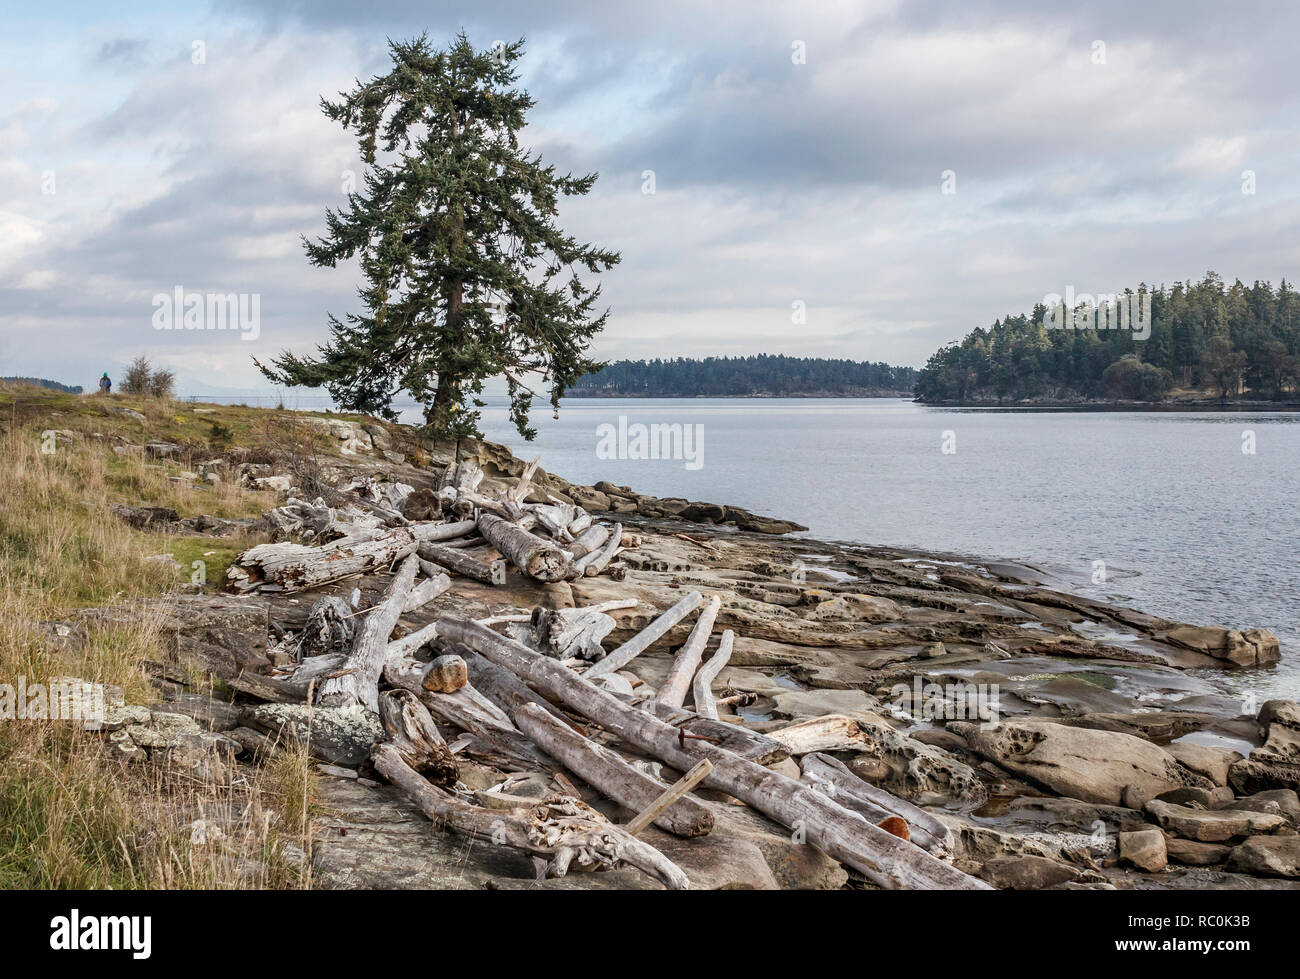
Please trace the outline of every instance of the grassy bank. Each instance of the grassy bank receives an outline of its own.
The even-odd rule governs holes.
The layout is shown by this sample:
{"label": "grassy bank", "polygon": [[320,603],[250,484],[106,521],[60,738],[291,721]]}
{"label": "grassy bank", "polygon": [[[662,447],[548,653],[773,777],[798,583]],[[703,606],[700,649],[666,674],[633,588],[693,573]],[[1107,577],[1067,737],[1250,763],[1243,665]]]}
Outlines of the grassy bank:
{"label": "grassy bank", "polygon": [[[170,478],[199,462],[236,446],[256,447],[277,413],[232,407],[197,413],[190,404],[64,394],[35,387],[0,385],[0,631],[0,684],[45,683],[64,675],[120,686],[128,704],[151,704],[159,698],[140,664],[167,659],[157,623],[144,615],[127,628],[91,628],[81,637],[61,640],[44,623],[68,621],[79,608],[113,605],[167,593],[189,582],[191,562],[201,558],[207,563],[209,581],[220,582],[225,565],[246,542],[145,532],[134,529],[109,512],[110,502],[170,507],[183,516],[203,513],[230,518],[260,514],[273,498],[226,484],[201,488],[193,480]],[[106,750],[102,738],[80,732],[72,722],[0,720],[0,887],[179,887],[290,886],[307,882],[295,868],[294,847],[303,851],[313,778],[305,754],[288,752],[265,769],[219,785],[176,776],[146,765],[125,765]],[[164,440],[181,446],[176,458],[156,463],[126,446]],[[226,824],[226,839],[214,840],[204,827],[214,820]]]}

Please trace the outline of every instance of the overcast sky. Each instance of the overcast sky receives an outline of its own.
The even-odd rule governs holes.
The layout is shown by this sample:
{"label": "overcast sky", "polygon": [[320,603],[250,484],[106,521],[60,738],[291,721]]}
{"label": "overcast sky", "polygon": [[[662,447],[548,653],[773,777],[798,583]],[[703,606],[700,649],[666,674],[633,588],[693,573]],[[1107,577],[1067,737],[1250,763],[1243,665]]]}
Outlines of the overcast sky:
{"label": "overcast sky", "polygon": [[[594,193],[564,207],[561,223],[583,239],[621,250],[624,262],[602,278],[613,315],[596,351],[604,358],[775,352],[921,364],[937,346],[1070,287],[1085,293],[1199,277],[1211,267],[1229,280],[1296,278],[1300,255],[1300,84],[1295,52],[1300,6],[1280,3],[1098,2],[1043,9],[1028,0],[921,2],[527,2],[175,0],[116,5],[48,2],[7,10],[0,45],[0,374],[38,375],[86,385],[142,352],[178,371],[183,393],[263,387],[250,359],[324,340],[326,313],[357,309],[355,269],[319,270],[306,263],[299,236],[321,233],[325,208],[341,205],[343,172],[361,168],[353,140],[320,113],[317,101],[387,68],[385,40],[427,32],[441,44],[463,27],[478,47],[527,35],[521,82],[538,101],[524,140],[562,170],[601,172]],[[153,329],[153,296],[183,289],[261,296],[261,336]],[[793,303],[806,304],[806,323],[792,324]]]}

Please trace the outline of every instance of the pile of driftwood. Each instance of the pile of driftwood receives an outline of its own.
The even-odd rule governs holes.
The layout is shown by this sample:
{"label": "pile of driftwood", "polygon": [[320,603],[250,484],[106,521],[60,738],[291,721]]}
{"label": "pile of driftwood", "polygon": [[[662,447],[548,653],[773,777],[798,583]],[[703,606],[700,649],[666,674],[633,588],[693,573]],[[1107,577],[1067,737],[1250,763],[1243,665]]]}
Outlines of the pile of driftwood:
{"label": "pile of driftwood", "polygon": [[227,570],[228,585],[238,592],[293,592],[315,588],[359,574],[381,571],[411,555],[418,555],[417,569],[429,581],[450,573],[497,585],[505,584],[506,561],[524,575],[542,582],[555,582],[608,572],[620,579],[625,570],[610,563],[624,546],[635,546],[635,537],[623,534],[622,525],[598,522],[581,507],[549,496],[546,503],[526,502],[537,466],[536,459],[510,489],[490,497],[479,492],[484,473],[471,461],[448,466],[438,490],[416,490],[408,485],[359,480],[340,491],[348,500],[341,506],[293,498],[267,515],[281,536],[293,539],[255,546],[244,552]]}
{"label": "pile of driftwood", "polygon": [[[624,643],[605,653],[598,640],[609,633],[608,610],[637,604],[633,601],[471,620],[444,618],[399,639],[390,638],[401,615],[450,583],[444,575],[421,595],[415,578],[423,560],[418,547],[400,561],[383,597],[360,617],[337,597],[318,600],[297,640],[303,658],[285,677],[243,675],[233,685],[261,699],[316,704],[316,711],[364,709],[378,714],[385,736],[369,750],[372,766],[441,826],[531,854],[543,876],[630,864],[675,890],[691,886],[686,873],[638,835],[651,824],[680,837],[699,837],[714,829],[713,811],[689,792],[699,785],[743,801],[881,886],[893,888],[982,888],[987,886],[944,862],[952,840],[944,823],[913,805],[861,780],[831,756],[804,749],[799,780],[768,768],[798,751],[782,741],[717,719],[712,683],[730,654],[732,635],[724,631],[712,658],[701,662],[720,604],[692,591]],[[542,800],[470,792],[457,780],[460,754],[508,771],[547,771],[563,786],[572,775],[638,815],[625,825],[615,825],[582,801],[577,790]],[[653,699],[637,697],[618,670],[702,606],[694,626]],[[656,777],[660,767],[623,755],[622,748],[686,773],[671,785]],[[683,707],[687,690],[694,690],[695,711]]]}

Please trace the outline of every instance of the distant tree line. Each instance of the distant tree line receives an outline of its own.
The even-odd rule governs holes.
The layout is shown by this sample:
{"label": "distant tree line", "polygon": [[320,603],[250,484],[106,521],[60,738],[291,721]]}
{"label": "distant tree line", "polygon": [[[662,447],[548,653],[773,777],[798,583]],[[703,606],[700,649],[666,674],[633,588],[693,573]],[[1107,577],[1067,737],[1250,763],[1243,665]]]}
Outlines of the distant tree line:
{"label": "distant tree line", "polygon": [[1284,278],[1276,289],[1266,282],[1226,284],[1211,271],[1199,282],[1179,282],[1151,291],[1150,336],[1137,341],[1134,329],[1048,329],[1043,322],[1048,308],[1038,303],[1030,315],[1009,316],[933,353],[917,378],[916,395],[925,402],[980,402],[1030,400],[1121,399],[1159,402],[1176,390],[1209,392],[1222,399],[1248,391],[1256,398],[1281,400],[1294,394],[1300,374],[1300,296]]}
{"label": "distant tree line", "polygon": [[63,384],[59,382],[43,378],[11,376],[7,377],[0,377],[0,382],[33,385],[66,393],[81,394],[84,389],[80,386],[72,386]]}
{"label": "distant tree line", "polygon": [[761,397],[806,396],[845,397],[911,393],[917,377],[916,369],[842,359],[806,358],[761,354],[741,357],[678,358],[612,362],[575,383],[570,391],[571,396],[672,397]]}

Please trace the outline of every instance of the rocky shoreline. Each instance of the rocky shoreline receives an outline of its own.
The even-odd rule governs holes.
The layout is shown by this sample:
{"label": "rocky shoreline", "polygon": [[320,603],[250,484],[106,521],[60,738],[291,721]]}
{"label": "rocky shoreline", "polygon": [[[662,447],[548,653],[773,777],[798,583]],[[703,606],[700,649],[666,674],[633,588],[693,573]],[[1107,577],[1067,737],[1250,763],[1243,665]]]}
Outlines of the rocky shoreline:
{"label": "rocky shoreline", "polygon": [[[781,537],[800,526],[722,504],[652,498],[606,482],[582,487],[537,469],[526,500],[570,504],[623,524],[616,573],[544,583],[509,569],[503,585],[454,574],[436,599],[401,616],[395,636],[412,635],[442,619],[481,620],[619,603],[604,648],[625,642],[691,590],[718,597],[717,626],[735,633],[729,662],[713,680],[720,720],[787,746],[769,767],[815,787],[816,758],[832,759],[863,783],[924,810],[948,828],[951,866],[997,888],[1264,888],[1300,886],[1300,706],[1290,700],[1248,705],[1217,690],[1198,671],[1269,666],[1281,656],[1270,633],[1183,624],[1053,590],[1032,568],[896,549]],[[540,880],[531,862],[516,851],[444,833],[374,770],[369,759],[378,721],[345,721],[311,705],[268,702],[267,692],[296,668],[291,650],[319,599],[333,596],[360,610],[377,606],[392,578],[380,570],[296,593],[172,595],[150,603],[167,618],[175,662],[159,666],[159,704],[114,706],[101,731],[123,758],[204,772],[260,763],[287,732],[310,733],[327,810],[317,822],[309,860],[316,887],[551,888],[660,887],[652,877],[628,867]],[[713,832],[685,840],[652,825],[640,836],[686,872],[693,888],[874,888],[872,881],[776,822],[712,788],[691,794],[713,812]],[[485,476],[477,492],[487,499],[510,493],[527,464],[492,443],[431,446],[399,426],[307,417],[336,444],[319,475],[333,492],[372,512],[377,498],[400,509],[436,491],[447,466],[470,458]],[[632,813],[559,766],[496,759],[460,750],[459,789],[486,806],[571,792],[616,824]],[[281,460],[250,462],[235,452],[197,467],[186,478],[279,489],[287,500],[303,493],[299,475]],[[616,674],[641,699],[659,690],[691,628],[689,620],[675,626]],[[260,522],[188,517],[187,532],[287,534],[270,514]],[[87,610],[78,621],[51,625],[51,635],[72,643],[85,622],[127,621],[139,607]],[[606,745],[670,785],[680,774],[614,737]],[[156,528],[181,522],[176,514],[123,505],[116,517]],[[202,694],[176,671],[198,667],[222,683],[220,695]],[[481,562],[501,557],[489,542],[464,548]],[[466,734],[438,718],[452,746]],[[138,449],[165,460],[170,449],[156,444]],[[418,654],[430,659],[446,652],[435,643]]]}

